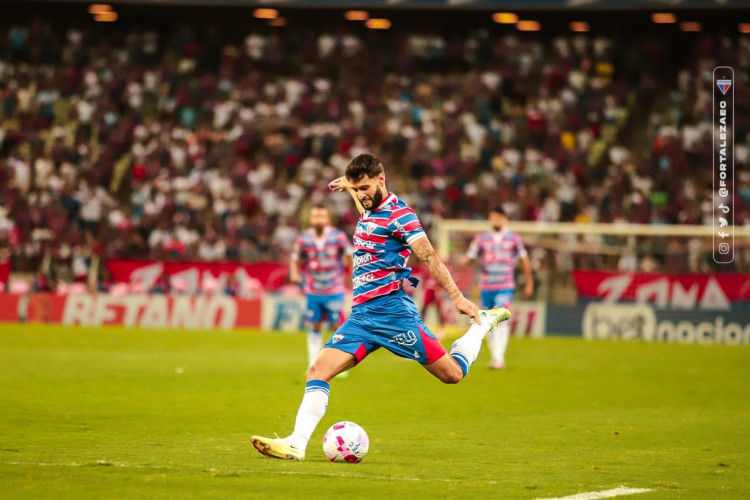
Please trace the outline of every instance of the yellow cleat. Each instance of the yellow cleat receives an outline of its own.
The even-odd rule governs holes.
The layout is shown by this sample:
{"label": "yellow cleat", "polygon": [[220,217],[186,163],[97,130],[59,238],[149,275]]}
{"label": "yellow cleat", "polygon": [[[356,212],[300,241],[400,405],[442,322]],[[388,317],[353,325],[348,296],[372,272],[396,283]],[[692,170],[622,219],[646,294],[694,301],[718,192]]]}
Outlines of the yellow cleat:
{"label": "yellow cleat", "polygon": [[278,458],[286,460],[294,460],[305,461],[305,450],[300,450],[293,446],[289,438],[269,438],[258,436],[252,436],[251,441],[256,450],[267,457]]}
{"label": "yellow cleat", "polygon": [[[501,307],[496,307],[488,310],[480,310],[479,315],[482,321],[482,325],[489,325],[488,332],[492,331],[499,323],[510,319],[511,313],[508,309]],[[473,317],[470,322],[474,322]]]}

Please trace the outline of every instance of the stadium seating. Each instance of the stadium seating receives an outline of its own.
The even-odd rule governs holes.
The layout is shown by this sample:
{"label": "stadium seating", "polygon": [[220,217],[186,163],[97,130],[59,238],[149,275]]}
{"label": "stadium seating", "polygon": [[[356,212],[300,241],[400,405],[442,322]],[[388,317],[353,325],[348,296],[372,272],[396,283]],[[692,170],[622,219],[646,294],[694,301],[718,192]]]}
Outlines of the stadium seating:
{"label": "stadium seating", "polygon": [[[698,84],[713,64],[702,58],[714,43],[730,44],[732,62],[744,61],[750,53],[746,39],[699,38],[689,49],[699,62],[654,72],[664,57],[649,39],[629,44],[606,36],[489,34],[484,30],[463,30],[461,36],[393,30],[387,33],[364,35],[355,29],[312,29],[303,33],[250,31],[243,40],[176,26],[161,32],[121,26],[108,31],[105,43],[92,43],[101,31],[55,25],[37,18],[2,29],[0,76],[3,124],[0,130],[0,246],[12,255],[14,271],[43,272],[55,281],[83,282],[92,256],[242,262],[285,258],[298,228],[299,216],[312,202],[327,199],[327,181],[339,175],[352,155],[373,151],[388,165],[389,186],[414,205],[428,228],[435,217],[482,219],[489,204],[501,201],[513,220],[703,224],[707,219],[707,155],[711,154],[705,91]],[[341,226],[351,231],[354,218],[348,198],[334,195],[330,201]],[[739,176],[738,224],[748,223],[750,175]],[[747,165],[747,116],[739,116],[737,167]],[[645,97],[655,104],[641,113]]]}

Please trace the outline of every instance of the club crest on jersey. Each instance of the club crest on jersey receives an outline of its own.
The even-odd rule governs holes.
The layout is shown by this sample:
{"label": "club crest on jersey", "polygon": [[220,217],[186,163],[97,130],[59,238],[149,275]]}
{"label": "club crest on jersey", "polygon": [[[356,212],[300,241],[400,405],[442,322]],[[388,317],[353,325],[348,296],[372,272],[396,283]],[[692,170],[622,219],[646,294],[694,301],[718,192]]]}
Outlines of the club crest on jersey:
{"label": "club crest on jersey", "polygon": [[339,333],[337,333],[332,336],[332,342],[335,343],[336,343],[344,338],[344,335]]}
{"label": "club crest on jersey", "polygon": [[719,89],[722,93],[724,95],[726,95],[727,91],[728,91],[732,84],[732,80],[730,79],[721,79],[716,81],[716,84]]}
{"label": "club crest on jersey", "polygon": [[365,225],[367,234],[370,235],[376,230],[378,226],[376,223],[372,222],[367,222]]}

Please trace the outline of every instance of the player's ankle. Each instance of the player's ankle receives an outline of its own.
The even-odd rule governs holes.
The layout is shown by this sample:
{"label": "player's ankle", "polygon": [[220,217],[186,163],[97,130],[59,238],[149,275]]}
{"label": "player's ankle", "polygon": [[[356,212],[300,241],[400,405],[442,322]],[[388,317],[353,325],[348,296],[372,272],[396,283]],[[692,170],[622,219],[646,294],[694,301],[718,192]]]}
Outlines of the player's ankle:
{"label": "player's ankle", "polygon": [[304,436],[297,434],[293,434],[288,437],[289,444],[299,451],[304,453],[309,442],[309,438],[305,438]]}

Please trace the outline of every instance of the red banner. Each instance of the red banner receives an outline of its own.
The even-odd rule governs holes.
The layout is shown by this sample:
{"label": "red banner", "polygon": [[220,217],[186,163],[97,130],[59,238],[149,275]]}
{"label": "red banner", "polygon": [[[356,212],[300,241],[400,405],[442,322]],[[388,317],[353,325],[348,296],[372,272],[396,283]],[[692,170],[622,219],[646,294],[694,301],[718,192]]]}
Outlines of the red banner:
{"label": "red banner", "polygon": [[[262,299],[240,299],[226,295],[202,296],[140,295],[87,294],[58,295],[54,294],[30,294],[27,315],[27,322],[91,326],[116,325],[130,327],[159,328],[210,329],[258,328],[262,326]],[[18,295],[0,294],[0,305],[14,306],[13,313],[17,311]],[[0,321],[18,321],[17,312],[13,318],[0,314]],[[7,301],[15,297],[15,304]]]}
{"label": "red banner", "polygon": [[0,293],[0,323],[11,322],[15,323],[19,321],[19,306],[20,296],[16,294]]}
{"label": "red banner", "polygon": [[276,262],[263,262],[248,264],[221,262],[216,263],[196,262],[166,262],[120,259],[110,259],[104,264],[116,283],[129,283],[137,292],[147,292],[160,286],[160,282],[166,280],[167,286],[185,292],[204,290],[208,287],[223,288],[230,286],[240,287],[250,286],[249,281],[254,281],[262,288],[268,291],[276,290],[284,284],[288,271],[287,266]]}
{"label": "red banner", "polygon": [[11,261],[6,261],[4,262],[0,262],[0,284],[7,284],[9,280],[9,277],[11,269]]}
{"label": "red banner", "polygon": [[710,275],[706,274],[688,274],[634,273],[602,271],[574,271],[573,273],[580,299],[612,302],[650,303],[659,308],[684,309],[729,310],[733,303],[750,302],[750,274],[732,273]]}

